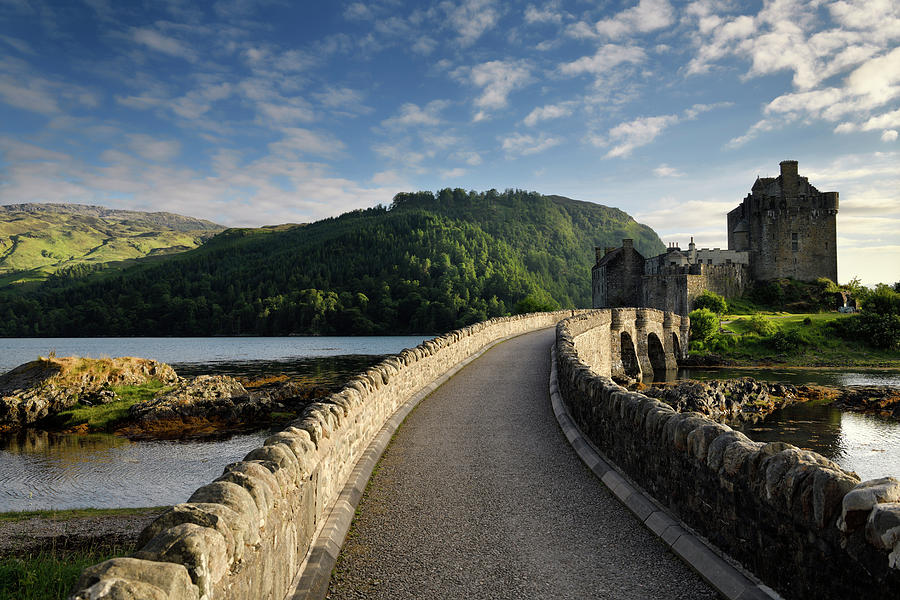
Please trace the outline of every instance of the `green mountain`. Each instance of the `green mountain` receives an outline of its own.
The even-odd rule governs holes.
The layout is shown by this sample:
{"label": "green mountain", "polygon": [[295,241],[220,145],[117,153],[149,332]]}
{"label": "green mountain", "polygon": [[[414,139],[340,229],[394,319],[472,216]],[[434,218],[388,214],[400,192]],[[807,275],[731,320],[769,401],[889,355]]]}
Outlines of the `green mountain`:
{"label": "green mountain", "polygon": [[0,206],[0,286],[45,279],[55,273],[81,273],[116,266],[121,267],[136,259],[186,251],[197,247],[224,227],[208,221],[162,212],[147,213],[73,204],[53,204],[33,203]]}
{"label": "green mountain", "polygon": [[280,334],[384,334],[440,332],[498,315],[559,307],[586,307],[590,305],[590,268],[594,261],[594,246],[617,246],[623,237],[634,238],[636,247],[647,256],[664,252],[664,245],[653,231],[618,209],[565,198],[515,190],[479,193],[445,189],[437,193],[398,194],[391,206],[354,211],[307,225],[226,230],[197,249],[168,257],[154,264],[140,264],[119,272],[103,272],[83,278],[51,278],[34,291],[0,294],[0,336]]}

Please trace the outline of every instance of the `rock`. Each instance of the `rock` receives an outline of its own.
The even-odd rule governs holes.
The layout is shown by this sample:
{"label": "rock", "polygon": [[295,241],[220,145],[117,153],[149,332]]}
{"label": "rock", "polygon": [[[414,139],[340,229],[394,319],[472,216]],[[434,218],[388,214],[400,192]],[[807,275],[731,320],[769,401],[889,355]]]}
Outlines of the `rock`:
{"label": "rock", "polygon": [[140,385],[155,379],[167,384],[174,383],[178,378],[174,370],[166,364],[146,359],[127,357],[104,359],[94,359],[75,357],[50,357],[26,363],[0,376],[0,426],[15,428],[30,425],[46,417],[70,408],[80,401],[90,404],[102,404],[116,400],[118,396],[108,387],[116,385]]}
{"label": "rock", "polygon": [[900,502],[879,503],[873,507],[866,524],[866,538],[873,546],[885,550],[891,550],[900,543]]}
{"label": "rock", "polygon": [[245,387],[232,377],[219,375],[202,375],[189,380],[183,380],[173,389],[150,400],[133,405],[129,410],[129,416],[136,421],[176,420],[186,417],[219,417],[236,420],[250,413],[259,412],[259,403],[253,403]]}
{"label": "rock", "polygon": [[858,484],[844,496],[842,503],[842,513],[838,523],[839,530],[849,533],[859,528],[867,522],[870,512],[878,503],[891,503],[900,502],[900,481],[891,477],[877,479],[865,481]]}

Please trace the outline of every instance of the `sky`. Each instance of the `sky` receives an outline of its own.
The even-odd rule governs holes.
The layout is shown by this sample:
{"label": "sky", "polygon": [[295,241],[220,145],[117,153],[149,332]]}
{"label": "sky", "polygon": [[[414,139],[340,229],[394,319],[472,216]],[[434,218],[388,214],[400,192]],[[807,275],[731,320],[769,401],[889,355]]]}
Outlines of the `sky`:
{"label": "sky", "polygon": [[778,176],[780,160],[792,159],[819,190],[840,192],[838,223],[839,281],[858,277],[865,284],[900,281],[900,4],[895,0],[778,0],[759,2],[639,0],[559,1],[444,0],[439,2],[230,0],[211,2],[94,0],[0,0],[0,203],[72,202],[138,210],[166,210],[238,227],[311,221],[359,208],[389,204],[396,192],[460,187],[467,190],[526,189],[619,207],[656,230],[664,240],[686,246],[692,235],[699,247],[726,247],[725,214],[747,195],[757,176]]}

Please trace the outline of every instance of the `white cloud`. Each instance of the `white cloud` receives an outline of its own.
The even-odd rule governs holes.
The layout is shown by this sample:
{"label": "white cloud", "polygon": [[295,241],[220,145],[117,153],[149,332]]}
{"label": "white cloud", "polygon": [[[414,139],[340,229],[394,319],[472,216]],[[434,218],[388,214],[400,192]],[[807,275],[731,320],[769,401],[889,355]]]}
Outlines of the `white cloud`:
{"label": "white cloud", "polygon": [[483,161],[479,153],[472,151],[457,151],[450,155],[451,159],[463,162],[470,166],[479,166]]}
{"label": "white cloud", "polygon": [[181,143],[176,140],[166,140],[158,139],[148,135],[140,134],[129,135],[129,148],[134,152],[145,159],[157,162],[167,162],[177,157],[181,152]]}
{"label": "white cloud", "polygon": [[440,5],[447,17],[448,24],[457,31],[460,43],[465,46],[471,45],[485,33],[493,28],[501,17],[496,0],[462,0],[457,4],[450,1],[444,1]]}
{"label": "white cloud", "polygon": [[634,149],[649,144],[664,130],[679,120],[678,115],[662,115],[658,116],[638,118],[629,122],[624,122],[610,129],[605,139],[601,138],[594,138],[593,143],[599,146],[613,146],[604,157],[608,158],[629,156]]}
{"label": "white cloud", "polygon": [[889,130],[885,130],[882,134],[881,139],[884,142],[892,142],[898,140],[898,131],[893,129]]}
{"label": "white cloud", "polygon": [[131,31],[132,39],[137,43],[156,51],[170,56],[179,57],[192,62],[197,61],[197,56],[195,52],[180,41],[174,38],[166,36],[153,29],[147,28],[133,28]]}
{"label": "white cloud", "polygon": [[560,24],[563,19],[563,14],[559,11],[559,2],[555,2],[538,9],[535,5],[529,5],[526,9],[524,15],[525,22],[529,24],[541,23],[542,24]]}
{"label": "white cloud", "polygon": [[654,174],[658,177],[683,177],[685,174],[678,169],[674,167],[672,167],[665,163],[663,163],[654,169]]}
{"label": "white cloud", "polygon": [[530,155],[539,153],[558,145],[564,141],[561,138],[553,137],[543,134],[536,136],[516,133],[501,139],[502,147],[505,152],[509,155]]}
{"label": "white cloud", "polygon": [[467,170],[463,168],[454,168],[450,169],[442,170],[440,172],[442,178],[447,179],[457,179],[461,177],[467,173]]}
{"label": "white cloud", "polygon": [[626,46],[614,44],[606,44],[598,49],[594,56],[585,56],[573,61],[561,64],[558,69],[561,74],[573,76],[587,73],[597,75],[601,74],[623,63],[637,64],[643,62],[646,56],[644,50],[637,46]]}
{"label": "white cloud", "polygon": [[511,92],[524,86],[531,82],[532,78],[530,65],[524,61],[490,61],[468,68],[464,67],[454,70],[452,75],[458,79],[466,81],[482,89],[482,93],[474,101],[475,106],[480,109],[473,119],[477,121],[487,118],[487,112],[491,110],[505,107],[508,102],[508,97]]}
{"label": "white cloud", "polygon": [[278,104],[267,102],[258,102],[257,109],[264,121],[276,125],[288,125],[300,122],[308,123],[315,120],[315,114],[305,103],[283,104]]}
{"label": "white cloud", "polygon": [[353,2],[344,10],[344,16],[349,19],[360,20],[365,20],[372,19],[373,15],[370,9],[363,2]]}
{"label": "white cloud", "polygon": [[525,118],[522,122],[526,125],[532,127],[542,121],[560,118],[570,116],[573,111],[574,102],[563,102],[555,105],[547,105],[533,109]]}
{"label": "white cloud", "polygon": [[315,132],[304,128],[288,127],[283,129],[284,136],[281,140],[269,144],[269,148],[272,154],[278,156],[293,157],[301,155],[311,155],[330,156],[340,153],[344,148],[344,144],[328,132]]}
{"label": "white cloud", "polygon": [[593,144],[599,147],[612,146],[604,158],[623,157],[629,156],[634,149],[649,144],[667,128],[685,120],[693,120],[702,113],[721,107],[730,106],[730,103],[716,103],[714,104],[696,104],[684,110],[682,115],[673,114],[638,118],[628,122],[621,123],[609,130],[606,136],[591,135],[587,139]]}
{"label": "white cloud", "polygon": [[667,0],[640,0],[638,5],[622,11],[611,18],[601,20],[591,25],[583,21],[577,23],[567,29],[567,34],[578,39],[593,38],[599,38],[618,39],[637,34],[652,32],[669,26],[674,23],[674,10]]}
{"label": "white cloud", "polygon": [[396,115],[382,121],[381,125],[391,129],[398,129],[410,127],[433,126],[441,124],[442,120],[439,113],[449,105],[448,101],[438,100],[433,100],[423,107],[420,107],[413,103],[406,103],[402,105]]}

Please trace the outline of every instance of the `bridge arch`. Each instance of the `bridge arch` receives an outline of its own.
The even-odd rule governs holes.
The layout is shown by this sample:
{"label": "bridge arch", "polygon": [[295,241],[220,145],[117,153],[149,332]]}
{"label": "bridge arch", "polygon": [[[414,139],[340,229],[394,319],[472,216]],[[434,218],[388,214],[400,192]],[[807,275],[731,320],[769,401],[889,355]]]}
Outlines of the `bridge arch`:
{"label": "bridge arch", "polygon": [[624,375],[633,379],[640,379],[641,375],[641,370],[634,342],[630,334],[626,331],[622,331],[620,335],[620,357]]}
{"label": "bridge arch", "polygon": [[647,350],[649,361],[653,371],[652,376],[654,381],[664,380],[668,367],[666,359],[666,352],[662,342],[655,332],[650,332],[647,336]]}

